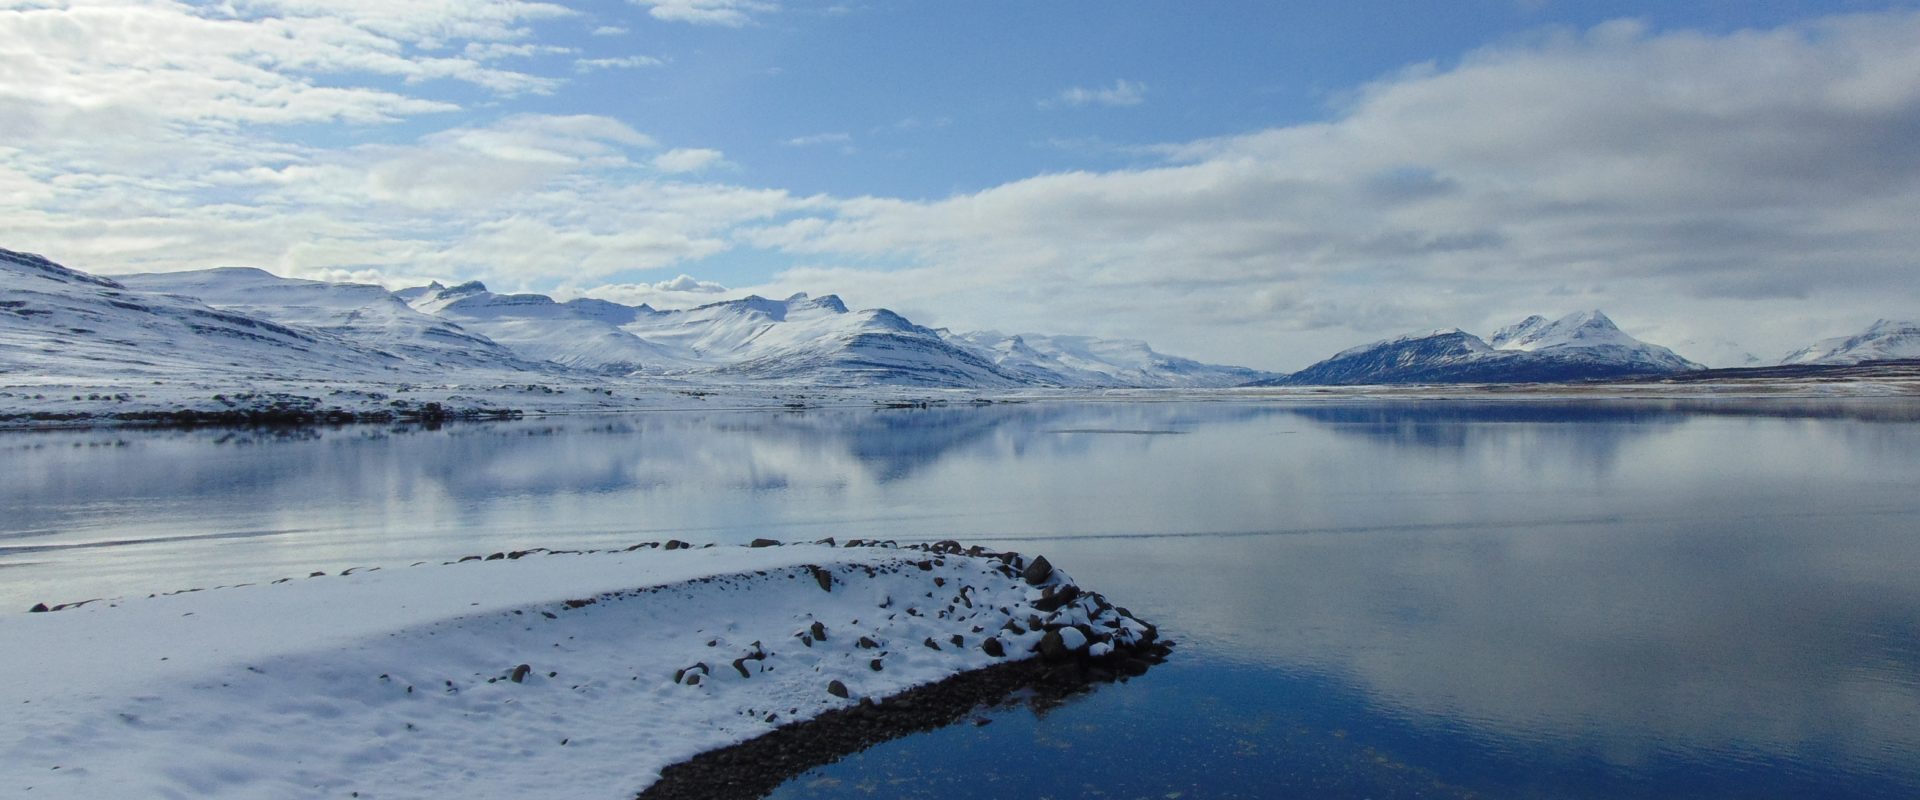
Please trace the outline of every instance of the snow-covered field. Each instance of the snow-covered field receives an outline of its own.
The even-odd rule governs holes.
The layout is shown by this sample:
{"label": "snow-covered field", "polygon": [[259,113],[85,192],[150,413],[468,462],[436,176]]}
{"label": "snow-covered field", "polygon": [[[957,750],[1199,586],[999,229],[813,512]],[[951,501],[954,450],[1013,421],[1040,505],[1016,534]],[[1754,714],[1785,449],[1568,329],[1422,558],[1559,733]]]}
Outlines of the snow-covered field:
{"label": "snow-covered field", "polygon": [[0,734],[0,793],[21,797],[476,798],[620,798],[652,784],[664,766],[817,714],[1033,653],[1043,639],[1096,655],[1151,636],[1149,627],[1113,610],[1095,594],[1074,594],[1069,576],[1014,558],[874,546],[789,545],[529,555],[359,571],[152,597],[101,600],[45,613],[0,614],[0,700],[9,721]]}

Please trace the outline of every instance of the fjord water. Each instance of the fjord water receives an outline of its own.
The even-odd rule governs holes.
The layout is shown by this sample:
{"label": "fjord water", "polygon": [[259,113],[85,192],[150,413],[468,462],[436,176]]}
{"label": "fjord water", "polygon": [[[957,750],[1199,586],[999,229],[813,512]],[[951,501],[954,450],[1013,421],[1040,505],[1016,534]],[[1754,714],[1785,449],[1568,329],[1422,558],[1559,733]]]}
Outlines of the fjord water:
{"label": "fjord water", "polygon": [[421,428],[49,432],[0,435],[0,601],[11,607],[245,582],[533,547],[608,547],[672,537],[697,542],[865,537],[962,540],[1047,555],[1082,582],[1161,625],[1181,645],[1170,662],[1123,686],[1111,686],[1040,714],[1019,707],[982,712],[982,720],[882,745],[791,781],[777,797],[1653,797],[1908,798],[1920,796],[1920,409],[1910,401],[1542,402],[1042,403],[909,410],[827,409],[799,412],[673,412]]}

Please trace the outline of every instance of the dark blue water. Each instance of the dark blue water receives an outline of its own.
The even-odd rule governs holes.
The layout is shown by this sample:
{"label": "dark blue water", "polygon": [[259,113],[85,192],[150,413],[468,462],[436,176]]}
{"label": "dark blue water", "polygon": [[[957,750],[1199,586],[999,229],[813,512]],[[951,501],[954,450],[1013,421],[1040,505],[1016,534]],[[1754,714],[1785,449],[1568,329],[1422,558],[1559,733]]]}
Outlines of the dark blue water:
{"label": "dark blue water", "polygon": [[1182,642],[1168,665],[1039,714],[1021,707],[982,711],[985,720],[883,745],[792,781],[778,797],[1511,797],[1916,798],[1920,783],[1920,405],[1896,401],[1725,403],[1065,403],[901,411],[653,414],[424,429],[353,428],[285,434],[216,431],[0,435],[0,604],[145,592],[533,546],[586,547],[676,536],[698,542],[857,536],[955,538],[1040,553]]}

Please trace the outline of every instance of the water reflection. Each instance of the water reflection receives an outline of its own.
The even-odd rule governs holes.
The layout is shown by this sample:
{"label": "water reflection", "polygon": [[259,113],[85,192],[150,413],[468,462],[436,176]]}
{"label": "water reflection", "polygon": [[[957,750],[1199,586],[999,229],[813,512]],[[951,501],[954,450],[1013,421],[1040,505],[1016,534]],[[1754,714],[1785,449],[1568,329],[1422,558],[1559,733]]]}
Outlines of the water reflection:
{"label": "water reflection", "polygon": [[[1920,417],[1913,402],[1735,403],[1390,403],[1045,403],[926,409],[646,414],[443,427],[265,431],[73,432],[0,435],[0,603],[74,600],[534,546],[583,547],[671,536],[699,541],[864,536],[977,540],[1048,553],[1078,577],[1158,621],[1189,645],[1175,665],[1038,721],[1030,716],[888,745],[889,760],[857,760],[811,779],[858,786],[962,745],[1007,762],[1085,740],[1081,726],[1113,730],[1099,750],[1115,777],[1157,764],[1167,792],[1262,797],[1261,787],[1385,796],[1914,796],[1920,793],[1920,534]],[[1087,792],[1011,766],[1005,779],[1061,796]],[[1168,740],[1195,752],[1189,768],[1165,766]],[[924,796],[992,796],[953,786]]]}

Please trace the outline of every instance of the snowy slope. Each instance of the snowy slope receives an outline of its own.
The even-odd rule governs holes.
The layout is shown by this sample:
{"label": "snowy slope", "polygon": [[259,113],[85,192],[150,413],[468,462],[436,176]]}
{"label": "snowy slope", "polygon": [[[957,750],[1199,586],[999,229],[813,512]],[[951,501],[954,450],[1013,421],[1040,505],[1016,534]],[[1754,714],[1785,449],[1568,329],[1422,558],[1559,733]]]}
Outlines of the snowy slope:
{"label": "snowy slope", "polygon": [[888,385],[969,388],[1010,387],[1022,382],[971,350],[954,346],[936,334],[884,309],[851,311],[834,295],[813,298],[801,293],[780,301],[754,296],[684,310],[664,311],[589,299],[559,303],[541,294],[498,295],[476,282],[453,287],[430,287],[402,292],[414,308],[458,321],[464,327],[482,332],[525,357],[598,372],[698,376],[721,380],[772,380],[809,385],[850,386]]}
{"label": "snowy slope", "polygon": [[1907,359],[1920,359],[1920,322],[1908,321],[1896,321],[1881,319],[1860,334],[1823,340],[1783,358],[1779,365],[1835,364],[1840,365],[1876,361]]}
{"label": "snowy slope", "polygon": [[[121,282],[86,275],[35,256],[4,251],[5,280],[23,288],[2,310],[0,368],[46,379],[128,378],[148,374],[222,382],[256,376],[317,382],[377,376],[396,381],[510,382],[534,375],[585,380],[671,378],[675,381],[847,388],[1210,387],[1242,385],[1270,374],[1160,354],[1143,342],[1071,336],[977,334],[955,335],[922,327],[887,309],[850,310],[837,296],[747,297],[684,310],[664,310],[591,299],[560,302],[541,294],[496,294],[479,282],[421,286],[390,293],[376,286],[280,278],[255,268],[231,268],[128,276]],[[172,320],[183,332],[163,333],[161,318]]]}
{"label": "snowy slope", "polygon": [[943,333],[949,340],[984,352],[997,366],[1038,383],[1072,387],[1125,387],[1129,388],[1238,386],[1278,376],[1249,368],[1206,364],[1195,360],[1158,353],[1144,341],[1103,339],[1094,337],[1033,334],[1007,335],[994,330],[968,333]]}
{"label": "snowy slope", "polygon": [[214,307],[334,335],[367,348],[413,362],[423,368],[465,367],[503,369],[535,369],[535,365],[518,360],[510,350],[446,320],[416,311],[384,288],[371,285],[288,279],[254,268],[223,268],[206,270],[121,276],[117,281],[132,288],[194,299]]}
{"label": "snowy slope", "polygon": [[1680,373],[1704,369],[1663,347],[1642,342],[1621,331],[1610,319],[1597,310],[1573,314],[1554,321],[1536,315],[1497,331],[1491,344],[1457,328],[1413,334],[1352,348],[1284,378],[1260,385],[1347,385],[1382,384],[1557,382]]}
{"label": "snowy slope", "polygon": [[178,378],[216,374],[291,377],[318,374],[360,377],[387,375],[405,365],[397,356],[360,346],[329,333],[282,324],[245,313],[220,310],[191,299],[143,291],[114,281],[68,269],[39,256],[0,249],[0,371],[30,374],[38,378],[88,378],[148,375]]}
{"label": "snowy slope", "polygon": [[1598,309],[1575,313],[1551,322],[1537,315],[1497,331],[1490,343],[1495,350],[1522,351],[1580,361],[1587,361],[1627,369],[1643,369],[1650,374],[1698,370],[1701,366],[1677,355],[1667,348],[1640,341],[1620,330],[1615,323]]}
{"label": "snowy slope", "polygon": [[[0,613],[0,667],[9,677],[0,688],[9,723],[0,727],[0,794],[40,798],[169,797],[326,798],[630,798],[672,763],[821,714],[974,669],[1033,657],[1044,635],[1091,659],[1153,641],[1153,631],[1091,593],[1068,594],[1072,579],[1058,569],[1032,581],[994,557],[874,547],[789,546],[545,554],[389,569],[153,597],[103,601],[47,613]],[[1061,633],[1033,629],[1035,616]]]}
{"label": "snowy slope", "polygon": [[587,372],[617,375],[638,373],[667,374],[685,372],[696,365],[667,348],[656,345],[620,328],[640,316],[657,313],[645,306],[631,307],[595,300],[577,300],[562,304],[542,294],[494,294],[478,281],[446,287],[437,284],[396,293],[414,309],[458,323],[464,329],[476,331],[506,347],[523,359],[553,363]]}
{"label": "snowy slope", "polygon": [[915,324],[887,309],[848,311],[837,297],[810,298],[801,293],[781,302],[755,297],[726,302],[682,312],[703,322],[695,323],[672,312],[649,321],[648,330],[659,336],[675,325],[707,330],[697,335],[703,357],[723,362],[722,372],[754,378],[796,381],[824,385],[898,385],[940,387],[1005,388],[1027,382],[999,368],[978,352],[953,345],[934,331]]}
{"label": "snowy slope", "polygon": [[1291,375],[1263,383],[1267,385],[1352,385],[1386,383],[1436,383],[1462,381],[1483,381],[1503,373],[1511,356],[1496,353],[1485,341],[1458,329],[1445,329],[1404,335],[1348,349]]}

